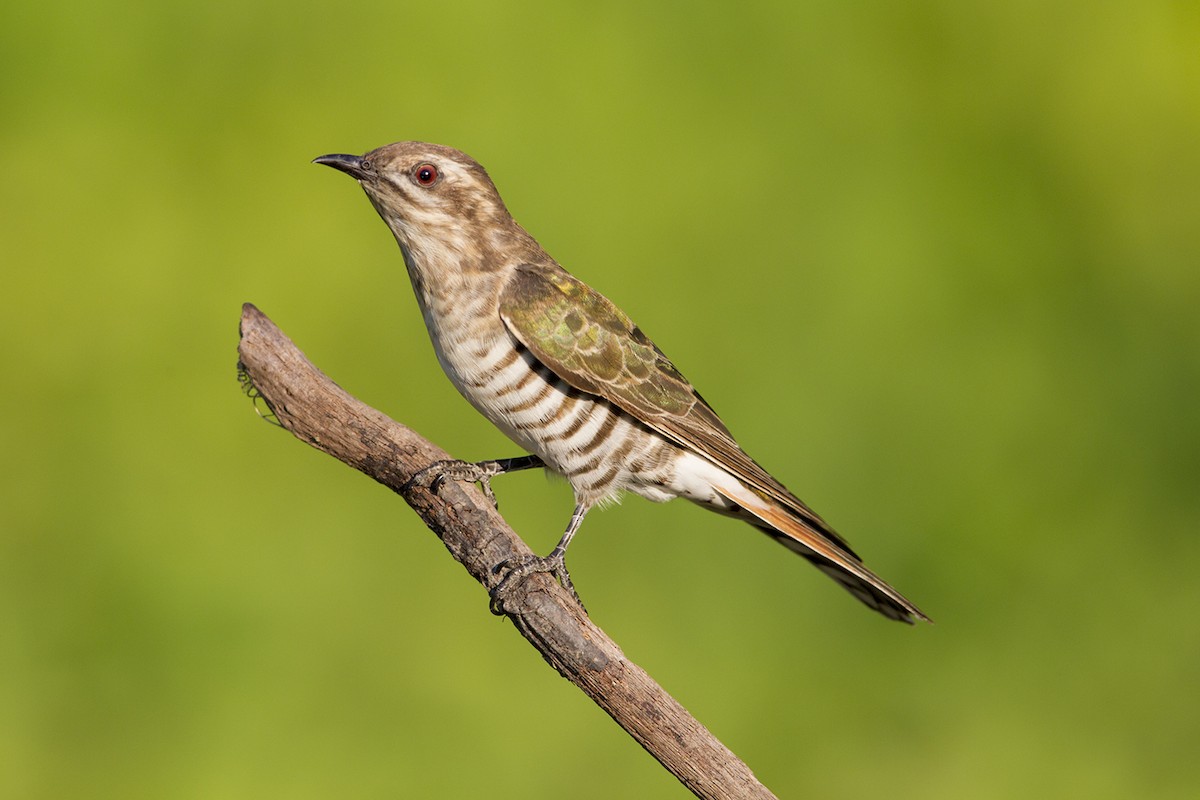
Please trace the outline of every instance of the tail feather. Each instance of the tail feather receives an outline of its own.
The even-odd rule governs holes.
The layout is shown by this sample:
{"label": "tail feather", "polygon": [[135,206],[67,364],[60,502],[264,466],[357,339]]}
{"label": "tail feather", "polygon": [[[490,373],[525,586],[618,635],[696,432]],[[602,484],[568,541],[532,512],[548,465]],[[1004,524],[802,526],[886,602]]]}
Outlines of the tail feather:
{"label": "tail feather", "polygon": [[765,499],[739,482],[714,486],[717,492],[753,516],[751,523],[791,550],[803,556],[867,606],[891,619],[911,624],[916,620],[931,621],[924,613],[892,587],[864,566],[858,558],[840,546],[840,539],[836,541],[790,513],[775,503]]}

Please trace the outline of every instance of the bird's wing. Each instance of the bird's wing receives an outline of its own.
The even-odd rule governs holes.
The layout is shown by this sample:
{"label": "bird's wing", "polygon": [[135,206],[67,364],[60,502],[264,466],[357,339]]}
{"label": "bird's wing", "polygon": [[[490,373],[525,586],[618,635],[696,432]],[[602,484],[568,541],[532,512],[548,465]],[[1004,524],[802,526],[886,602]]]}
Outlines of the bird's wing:
{"label": "bird's wing", "polygon": [[559,377],[578,390],[601,397],[680,446],[703,457],[730,473],[740,484],[714,488],[799,546],[847,574],[838,580],[863,600],[854,586],[874,587],[875,601],[867,604],[894,618],[909,620],[911,615],[926,618],[918,609],[865,567],[840,535],[744,452],[710,406],[650,339],[613,303],[557,265],[520,265],[502,294],[499,313],[511,334]]}
{"label": "bird's wing", "polygon": [[605,399],[674,442],[710,460],[807,521],[852,556],[852,551],[820,518],[745,453],[710,406],[650,339],[611,301],[559,267],[547,265],[521,265],[501,297],[500,313],[509,331],[559,377],[577,389]]}

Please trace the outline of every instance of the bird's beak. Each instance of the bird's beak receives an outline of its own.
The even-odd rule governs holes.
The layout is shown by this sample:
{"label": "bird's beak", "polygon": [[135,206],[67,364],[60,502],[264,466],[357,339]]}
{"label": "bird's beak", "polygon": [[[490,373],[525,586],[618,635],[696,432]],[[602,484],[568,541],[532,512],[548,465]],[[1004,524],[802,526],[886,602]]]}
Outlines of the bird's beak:
{"label": "bird's beak", "polygon": [[364,159],[360,156],[341,154],[328,154],[313,159],[313,163],[325,165],[346,173],[357,179],[365,178]]}

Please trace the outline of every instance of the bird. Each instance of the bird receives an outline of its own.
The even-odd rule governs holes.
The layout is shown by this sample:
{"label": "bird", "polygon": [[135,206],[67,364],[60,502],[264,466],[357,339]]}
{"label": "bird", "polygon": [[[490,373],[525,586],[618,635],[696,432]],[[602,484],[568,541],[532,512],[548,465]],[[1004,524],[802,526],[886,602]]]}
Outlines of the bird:
{"label": "bird", "polygon": [[931,621],[919,608],[870,570],[836,531],[744,451],[710,405],[644,332],[609,299],[562,268],[511,215],[485,168],[464,152],[442,145],[403,140],[357,155],[334,153],[312,160],[355,178],[398,244],[438,361],[452,384],[476,410],[531,456],[483,462],[449,462],[436,467],[440,478],[480,482],[491,498],[490,477],[520,468],[543,467],[566,478],[574,494],[574,508],[568,526],[552,553],[506,564],[507,573],[493,589],[493,610],[500,614],[514,580],[536,572],[551,573],[578,599],[565,562],[566,551],[589,510],[629,492],[659,503],[680,497],[717,513],[748,522],[816,566],[864,604],[888,618],[902,622]]}

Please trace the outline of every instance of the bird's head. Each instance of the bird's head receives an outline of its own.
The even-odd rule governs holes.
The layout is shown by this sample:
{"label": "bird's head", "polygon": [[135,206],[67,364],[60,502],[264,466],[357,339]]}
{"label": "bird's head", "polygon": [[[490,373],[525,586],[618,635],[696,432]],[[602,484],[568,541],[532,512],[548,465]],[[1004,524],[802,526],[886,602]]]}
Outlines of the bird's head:
{"label": "bird's head", "polygon": [[483,167],[464,153],[444,146],[419,142],[396,142],[373,150],[361,156],[334,154],[317,157],[313,162],[336,168],[358,180],[384,220],[395,230],[417,234],[424,227],[441,228],[449,224],[459,224],[507,213],[496,189]]}
{"label": "bird's head", "polygon": [[443,276],[467,269],[497,266],[492,255],[518,239],[540,251],[535,242],[512,219],[486,171],[475,160],[460,151],[441,145],[409,141],[385,145],[361,156],[334,154],[317,157],[313,162],[339,169],[358,181],[402,248],[411,274],[429,279],[431,271]]}

